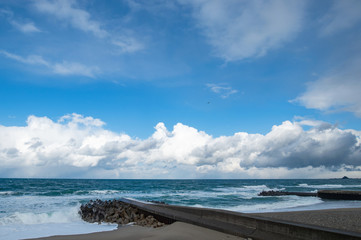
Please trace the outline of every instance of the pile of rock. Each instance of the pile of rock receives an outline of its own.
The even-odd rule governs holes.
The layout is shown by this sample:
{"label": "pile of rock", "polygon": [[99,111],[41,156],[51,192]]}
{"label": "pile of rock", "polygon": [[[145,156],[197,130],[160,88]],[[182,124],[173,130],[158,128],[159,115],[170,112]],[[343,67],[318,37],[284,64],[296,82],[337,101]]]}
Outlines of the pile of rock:
{"label": "pile of rock", "polygon": [[142,213],[136,208],[122,202],[118,200],[104,201],[98,199],[94,201],[92,200],[85,204],[81,205],[79,213],[84,221],[92,223],[96,222],[100,223],[102,222],[115,223],[123,225],[130,223],[133,223],[141,226],[154,227],[161,227],[165,225],[164,223],[160,222],[151,215],[147,215],[146,213]]}

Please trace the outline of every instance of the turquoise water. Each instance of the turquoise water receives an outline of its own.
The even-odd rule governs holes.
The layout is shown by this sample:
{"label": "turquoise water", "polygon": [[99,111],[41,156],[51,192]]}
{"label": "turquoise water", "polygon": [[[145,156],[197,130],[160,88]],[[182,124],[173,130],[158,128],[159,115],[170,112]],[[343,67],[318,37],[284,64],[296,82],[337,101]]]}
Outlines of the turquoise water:
{"label": "turquoise water", "polygon": [[257,195],[261,191],[276,190],[289,191],[314,192],[321,189],[361,190],[361,179],[351,179],[343,180],[339,179],[295,180],[90,180],[56,179],[0,179],[0,239],[15,239],[37,237],[58,234],[71,234],[114,229],[115,225],[96,225],[83,222],[77,214],[80,204],[96,198],[104,200],[125,197],[145,201],[149,200],[162,201],[171,204],[224,209],[243,212],[260,212],[334,208],[341,207],[361,207],[361,201],[327,201],[314,197],[283,196],[279,197],[261,197]]}

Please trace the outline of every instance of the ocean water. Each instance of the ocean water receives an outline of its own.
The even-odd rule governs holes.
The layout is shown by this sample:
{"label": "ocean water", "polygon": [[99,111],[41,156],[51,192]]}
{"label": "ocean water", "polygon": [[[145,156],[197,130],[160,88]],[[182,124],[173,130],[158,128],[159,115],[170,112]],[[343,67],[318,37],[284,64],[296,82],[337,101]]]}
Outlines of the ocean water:
{"label": "ocean water", "polygon": [[275,197],[266,197],[258,196],[258,192],[273,190],[309,192],[326,189],[361,190],[361,179],[328,179],[306,180],[302,179],[294,180],[85,180],[63,179],[0,179],[0,239],[8,240],[41,237],[53,235],[75,234],[114,230],[117,226],[113,224],[92,224],[83,222],[78,215],[78,211],[81,204],[93,199],[109,200],[125,197],[145,201],[151,200],[158,201],[163,201],[169,204],[224,209],[242,212],[258,212],[285,211],[350,207],[361,207],[361,201],[342,201],[322,200],[316,197],[281,196]]}

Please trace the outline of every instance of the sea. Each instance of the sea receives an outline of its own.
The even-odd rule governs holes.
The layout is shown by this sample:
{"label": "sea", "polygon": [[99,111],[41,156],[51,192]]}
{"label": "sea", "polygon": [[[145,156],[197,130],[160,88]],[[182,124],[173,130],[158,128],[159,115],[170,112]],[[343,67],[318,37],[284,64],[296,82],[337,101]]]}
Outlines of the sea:
{"label": "sea", "polygon": [[0,240],[13,240],[57,235],[78,234],[113,230],[118,226],[114,224],[93,224],[82,221],[78,213],[81,204],[97,199],[106,200],[128,198],[144,201],[160,201],[170,204],[199,207],[222,209],[246,213],[284,211],[326,209],[350,207],[361,207],[361,201],[347,201],[323,200],[317,197],[281,196],[257,196],[262,191],[285,191],[314,192],[323,189],[361,190],[361,179],[297,179],[275,180],[140,180],[59,179],[0,179]]}

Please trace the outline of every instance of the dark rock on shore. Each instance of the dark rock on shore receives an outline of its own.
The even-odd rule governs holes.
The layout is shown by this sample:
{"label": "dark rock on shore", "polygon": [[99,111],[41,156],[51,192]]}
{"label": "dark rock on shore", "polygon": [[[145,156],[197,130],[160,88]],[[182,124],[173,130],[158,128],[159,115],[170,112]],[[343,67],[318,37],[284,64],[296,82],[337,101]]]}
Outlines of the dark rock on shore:
{"label": "dark rock on shore", "polygon": [[92,223],[99,223],[103,222],[112,223],[116,223],[120,225],[124,225],[133,222],[137,225],[156,228],[164,226],[165,224],[159,221],[151,215],[142,212],[138,209],[122,202],[118,200],[104,201],[98,199],[94,201],[92,200],[85,204],[81,205],[79,212],[83,220]]}

